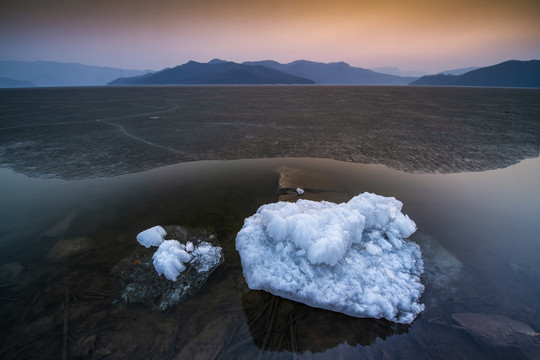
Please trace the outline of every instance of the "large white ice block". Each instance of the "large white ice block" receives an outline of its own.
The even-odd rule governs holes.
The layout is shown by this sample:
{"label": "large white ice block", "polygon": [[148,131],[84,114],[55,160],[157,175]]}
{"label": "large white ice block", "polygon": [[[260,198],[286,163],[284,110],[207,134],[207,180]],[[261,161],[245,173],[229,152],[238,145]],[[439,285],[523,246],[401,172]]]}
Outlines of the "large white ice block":
{"label": "large white ice block", "polygon": [[401,212],[402,203],[394,198],[364,193],[345,203],[338,204],[322,201],[299,200],[295,203],[279,202],[261,206],[255,214],[245,220],[244,225],[236,237],[236,247],[240,254],[244,276],[250,289],[265,290],[273,294],[312,306],[344,313],[351,316],[382,318],[401,323],[410,323],[425,307],[418,301],[425,287],[420,282],[423,265],[420,248],[417,244],[406,240],[416,229],[415,223]]}

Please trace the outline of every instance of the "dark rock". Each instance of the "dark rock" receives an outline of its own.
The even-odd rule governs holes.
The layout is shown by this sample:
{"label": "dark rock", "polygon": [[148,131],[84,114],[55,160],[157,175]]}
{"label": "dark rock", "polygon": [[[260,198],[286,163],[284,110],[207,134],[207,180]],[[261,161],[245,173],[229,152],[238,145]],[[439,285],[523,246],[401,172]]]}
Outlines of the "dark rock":
{"label": "dark rock", "polygon": [[[116,293],[114,303],[121,305],[134,303],[145,304],[160,310],[165,310],[171,306],[176,305],[202,287],[212,273],[223,261],[223,254],[218,262],[206,267],[200,265],[200,259],[195,255],[190,263],[185,263],[186,269],[179,276],[176,281],[172,281],[158,274],[154,267],[152,257],[156,250],[155,247],[148,248],[140,247],[114,267],[112,271],[115,278]],[[191,242],[196,246],[204,242],[215,245],[216,239],[214,235],[205,231],[188,229],[178,226],[163,226],[167,233],[166,240],[176,240],[184,244]]]}

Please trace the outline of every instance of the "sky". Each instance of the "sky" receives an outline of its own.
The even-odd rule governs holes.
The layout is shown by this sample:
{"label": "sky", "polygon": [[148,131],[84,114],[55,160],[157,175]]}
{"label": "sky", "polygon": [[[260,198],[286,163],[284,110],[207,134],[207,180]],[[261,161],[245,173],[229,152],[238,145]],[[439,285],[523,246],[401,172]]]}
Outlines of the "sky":
{"label": "sky", "polygon": [[391,66],[430,73],[463,67],[491,65],[512,59],[527,60],[540,58],[540,0],[358,0],[354,1],[288,0],[2,0],[0,7],[0,60],[79,62],[83,64],[118,67],[126,69],[150,69],[157,70],[182,64],[190,60],[205,62],[215,58],[238,62],[270,59],[285,63],[300,59],[324,62],[344,61],[353,66],[368,68]]}

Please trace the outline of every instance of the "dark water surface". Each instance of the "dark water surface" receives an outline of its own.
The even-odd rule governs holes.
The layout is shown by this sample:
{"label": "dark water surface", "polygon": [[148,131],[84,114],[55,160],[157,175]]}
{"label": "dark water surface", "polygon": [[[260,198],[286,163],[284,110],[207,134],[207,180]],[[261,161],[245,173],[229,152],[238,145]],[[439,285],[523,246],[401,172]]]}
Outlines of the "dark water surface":
{"label": "dark water surface", "polygon": [[[65,295],[68,288],[70,299],[68,352],[83,358],[214,358],[254,358],[258,356],[281,358],[357,358],[361,356],[392,358],[476,358],[483,359],[524,358],[520,348],[498,348],[477,342],[450,320],[451,313],[470,312],[502,314],[523,322],[538,331],[540,322],[540,243],[537,238],[540,231],[540,158],[529,160],[505,169],[475,173],[445,174],[411,174],[389,169],[381,165],[366,165],[319,159],[272,159],[227,161],[207,161],[179,164],[119,177],[74,181],[28,178],[5,169],[0,172],[2,202],[10,205],[2,208],[2,263],[19,262],[23,268],[17,284],[2,289],[2,338],[5,358],[42,358],[43,354],[52,357],[61,355]],[[418,231],[411,237],[421,245],[426,266],[424,302],[427,308],[411,326],[372,319],[357,319],[326,311],[314,309],[258,291],[250,291],[244,283],[238,256],[234,248],[234,239],[244,220],[262,204],[277,201],[279,176],[276,170],[285,168],[300,171],[299,181],[307,184],[304,198],[342,201],[364,191],[395,197],[404,202],[404,211],[417,223]],[[112,267],[139,247],[134,235],[158,223],[208,228],[215,232],[225,252],[225,263],[219,267],[201,291],[178,307],[162,313],[143,305],[123,307],[110,305],[114,292]],[[88,248],[60,259],[51,258],[50,251],[57,241],[88,236],[92,241]]]}
{"label": "dark water surface", "polygon": [[[199,88],[95,89],[45,89],[2,92],[0,158],[5,168],[0,170],[0,303],[0,357],[7,359],[60,358],[63,352],[75,359],[215,359],[406,358],[425,359],[531,359],[539,355],[538,339],[498,347],[457,326],[451,314],[467,312],[504,315],[540,331],[540,171],[537,93],[533,90],[499,89],[443,89],[376,87],[309,87]],[[245,220],[263,204],[280,200],[280,174],[294,173],[287,186],[305,188],[303,198],[341,202],[365,191],[398,198],[419,228],[411,239],[421,245],[425,264],[423,301],[427,309],[409,326],[373,319],[358,319],[310,307],[247,288],[233,240]],[[161,312],[144,305],[115,306],[111,302],[116,295],[114,266],[141,247],[135,240],[136,233],[155,225],[177,225],[208,229],[216,234],[226,258],[201,290],[177,307]],[[326,156],[341,159],[353,138],[372,147],[374,154],[359,146],[350,154],[405,170],[321,158]],[[324,106],[298,99],[340,95],[349,107]],[[285,122],[273,127],[251,126],[255,109],[266,116]],[[173,93],[178,101],[166,112],[159,101]],[[208,120],[218,113],[217,103],[224,107],[215,132]],[[156,165],[188,159],[187,154],[195,159],[213,158],[160,167]],[[284,105],[268,111],[267,96]],[[395,119],[381,127],[377,113]],[[267,147],[270,142],[287,141],[290,147]],[[237,123],[244,107],[251,122]],[[458,126],[466,126],[460,136],[448,136]],[[184,97],[191,99],[190,108],[179,110]],[[303,110],[307,113],[300,128],[295,127]],[[477,124],[492,124],[479,134]],[[54,249],[58,243],[63,244],[64,254]],[[247,101],[233,97],[240,90]],[[104,107],[95,106],[96,99],[103,99]],[[476,166],[496,170],[472,171]],[[232,125],[225,125],[225,117],[231,116]],[[261,159],[215,160],[244,157]],[[200,122],[186,123],[192,116]],[[418,109],[414,116],[406,109]]]}

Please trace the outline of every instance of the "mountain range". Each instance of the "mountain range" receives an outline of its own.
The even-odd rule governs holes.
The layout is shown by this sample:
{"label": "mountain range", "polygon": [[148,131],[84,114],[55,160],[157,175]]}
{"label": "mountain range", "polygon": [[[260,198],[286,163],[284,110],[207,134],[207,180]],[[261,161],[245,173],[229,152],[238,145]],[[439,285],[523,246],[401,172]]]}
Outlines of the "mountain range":
{"label": "mountain range", "polygon": [[150,74],[128,78],[119,78],[109,83],[109,85],[166,85],[189,84],[314,84],[314,81],[303,77],[271,68],[259,65],[249,66],[251,65],[241,64],[215,59],[207,63],[202,63],[191,61],[185,64],[170,68]]}
{"label": "mountain range", "polygon": [[353,67],[344,62],[324,63],[300,60],[285,64],[281,64],[275,61],[269,60],[264,61],[250,62],[242,63],[248,65],[260,65],[310,79],[311,79],[317,84],[380,85],[405,85],[417,78],[415,77],[405,77],[380,73],[366,69],[357,67]]}
{"label": "mountain range", "polygon": [[122,85],[209,84],[325,84],[348,85],[421,85],[479,86],[512,87],[540,87],[540,60],[521,61],[512,60],[488,67],[478,68],[465,68],[450,70],[434,75],[427,75],[420,78],[399,76],[379,73],[371,70],[355,67],[343,62],[324,63],[300,60],[285,64],[270,60],[250,62],[245,62],[241,64],[215,59],[207,63],[189,62],[171,69],[167,69],[151,74],[130,78],[123,78],[113,81],[108,85]]}
{"label": "mountain range", "polygon": [[[36,61],[32,62],[20,61],[0,61],[0,76],[8,79],[29,82],[24,86],[40,86],[44,87],[65,86],[102,86],[115,79],[122,76],[135,76],[150,72],[148,70],[129,70],[117,68],[85,65],[77,63],[66,63],[46,61]],[[0,82],[0,87],[15,87],[5,82]]]}
{"label": "mountain range", "polygon": [[521,61],[515,60],[511,60],[495,65],[476,69],[465,73],[461,75],[441,74],[424,76],[410,83],[410,85],[426,85],[449,86],[479,86],[502,87],[540,87],[540,60]]}
{"label": "mountain range", "polygon": [[[468,67],[464,68],[461,68],[449,70],[446,70],[442,72],[438,73],[439,74],[461,75],[468,72],[478,69],[478,67]],[[429,74],[424,74],[421,76],[427,75],[431,75]]]}
{"label": "mountain range", "polygon": [[366,69],[351,66],[344,62],[330,63],[324,63],[299,60],[285,64],[270,60],[251,62],[245,62],[241,64],[215,59],[207,63],[202,63],[191,61],[185,64],[170,68],[151,74],[130,78],[121,78],[109,83],[109,85],[160,85],[183,84],[329,84],[394,85],[405,85],[417,78],[414,77],[404,77],[379,73]]}
{"label": "mountain range", "polygon": [[[338,84],[361,85],[397,85],[476,86],[535,87],[540,87],[540,60],[519,61],[511,60],[496,65],[480,68],[464,68],[444,71],[438,74],[419,77],[393,75],[353,66],[343,62],[325,63],[299,60],[284,64],[269,60],[238,63],[215,59],[207,63],[191,61],[185,64],[155,72],[148,70],[130,70],[108,67],[92,66],[74,63],[65,63],[42,61],[31,62],[13,61],[0,61],[0,87],[63,86],[142,85],[207,84]],[[376,68],[397,74],[404,74],[396,68]]]}
{"label": "mountain range", "polygon": [[31,87],[36,87],[34,86],[36,85],[29,81],[24,80],[20,80],[4,77],[0,77],[0,88],[10,88]]}

